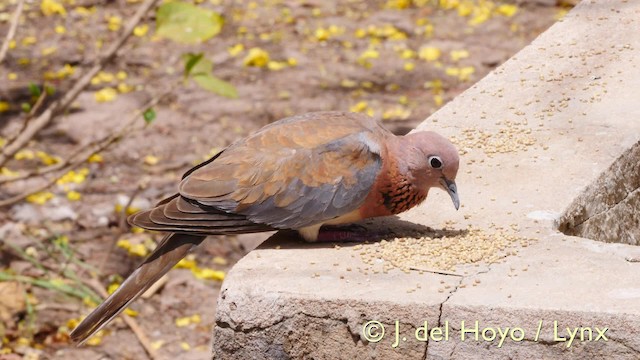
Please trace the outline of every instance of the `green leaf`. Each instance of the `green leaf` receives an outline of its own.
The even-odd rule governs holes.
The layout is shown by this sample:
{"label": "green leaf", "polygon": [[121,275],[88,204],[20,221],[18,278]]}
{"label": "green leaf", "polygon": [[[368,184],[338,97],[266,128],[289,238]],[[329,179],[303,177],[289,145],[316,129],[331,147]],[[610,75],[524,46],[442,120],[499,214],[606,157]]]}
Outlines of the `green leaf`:
{"label": "green leaf", "polygon": [[203,59],[204,55],[203,53],[194,54],[192,53],[188,53],[182,56],[185,62],[184,73],[185,78],[189,76],[192,72],[195,66]]}
{"label": "green leaf", "polygon": [[197,74],[192,76],[193,80],[201,87],[206,90],[228,98],[237,98],[238,96],[236,88],[231,84],[225,81],[213,76],[209,74]]}
{"label": "green leaf", "polygon": [[144,121],[148,124],[152,123],[156,118],[156,113],[154,109],[152,108],[148,108],[143,114]]}
{"label": "green leaf", "polygon": [[54,87],[50,85],[45,85],[44,88],[47,95],[51,96],[55,94],[55,87]]}
{"label": "green leaf", "polygon": [[30,112],[32,108],[31,104],[24,102],[25,103],[21,103],[21,107],[22,111],[26,113]]}
{"label": "green leaf", "polygon": [[30,91],[31,96],[37,98],[41,96],[41,90],[39,86],[33,83],[29,83],[28,87],[29,93]]}
{"label": "green leaf", "polygon": [[195,43],[202,42],[216,35],[220,32],[223,22],[222,17],[217,13],[188,3],[180,2],[169,2],[163,4],[158,8],[156,16],[157,21],[156,26],[156,31],[158,35],[162,36],[181,43]]}

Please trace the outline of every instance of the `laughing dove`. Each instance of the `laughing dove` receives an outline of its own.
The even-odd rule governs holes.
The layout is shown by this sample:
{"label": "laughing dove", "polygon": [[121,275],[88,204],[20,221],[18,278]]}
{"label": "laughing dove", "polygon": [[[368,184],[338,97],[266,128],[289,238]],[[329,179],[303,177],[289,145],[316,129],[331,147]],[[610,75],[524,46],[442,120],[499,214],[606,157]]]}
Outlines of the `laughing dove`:
{"label": "laughing dove", "polygon": [[418,132],[402,136],[395,136],[378,122],[364,115],[340,112],[317,112],[283,119],[266,126],[246,138],[237,141],[207,161],[191,169],[183,176],[178,193],[160,202],[155,208],[135,214],[129,218],[129,223],[146,229],[169,232],[156,249],[125,281],[119,288],[70,333],[72,340],[82,342],[109,322],[209,235],[254,233],[280,229],[295,229],[306,241],[337,241],[358,238],[348,231],[331,230],[323,225],[348,224],[362,219],[401,213],[421,203],[431,187],[447,190],[457,210],[459,202],[455,179],[459,164],[458,151],[448,140],[433,132]]}

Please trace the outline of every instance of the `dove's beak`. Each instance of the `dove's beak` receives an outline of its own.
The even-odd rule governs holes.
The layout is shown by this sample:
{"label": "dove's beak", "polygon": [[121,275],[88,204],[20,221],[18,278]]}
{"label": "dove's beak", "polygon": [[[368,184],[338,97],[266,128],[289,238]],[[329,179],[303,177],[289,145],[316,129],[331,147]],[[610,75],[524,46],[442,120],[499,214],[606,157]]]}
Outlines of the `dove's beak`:
{"label": "dove's beak", "polygon": [[456,183],[453,181],[449,180],[444,177],[441,178],[441,183],[444,189],[447,191],[451,198],[456,209],[457,210],[459,209],[460,203],[458,195]]}

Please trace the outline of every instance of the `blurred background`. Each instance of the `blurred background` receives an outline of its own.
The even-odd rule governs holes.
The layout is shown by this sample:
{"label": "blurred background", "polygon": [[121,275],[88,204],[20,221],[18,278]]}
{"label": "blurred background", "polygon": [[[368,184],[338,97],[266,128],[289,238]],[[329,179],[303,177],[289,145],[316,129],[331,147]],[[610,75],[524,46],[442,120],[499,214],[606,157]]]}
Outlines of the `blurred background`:
{"label": "blurred background", "polygon": [[504,1],[492,0],[202,0],[175,2],[148,0],[3,0],[0,4],[0,222],[0,359],[208,359],[211,330],[219,288],[229,268],[270,234],[243,235],[211,238],[127,311],[128,321],[118,319],[80,349],[69,342],[68,332],[152,250],[161,235],[127,226],[125,216],[147,207],[175,192],[182,173],[250,132],[283,117],[312,111],[333,110],[360,112],[379,119],[396,134],[405,133],[506,60],[561,18],[577,1],[535,0]]}

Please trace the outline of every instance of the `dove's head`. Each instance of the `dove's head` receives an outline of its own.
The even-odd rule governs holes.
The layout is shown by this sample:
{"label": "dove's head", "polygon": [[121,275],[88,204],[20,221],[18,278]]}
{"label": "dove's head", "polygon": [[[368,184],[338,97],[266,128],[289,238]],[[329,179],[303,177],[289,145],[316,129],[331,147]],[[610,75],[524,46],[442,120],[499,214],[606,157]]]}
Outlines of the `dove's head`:
{"label": "dove's head", "polygon": [[457,150],[453,144],[447,139],[437,133],[428,131],[423,131],[410,134],[405,137],[405,141],[409,146],[410,150],[407,154],[407,159],[409,170],[413,176],[415,184],[421,188],[428,189],[434,187],[440,188],[446,191],[450,196],[456,209],[458,209],[460,204],[457,187],[455,181],[459,166],[459,155]]}

